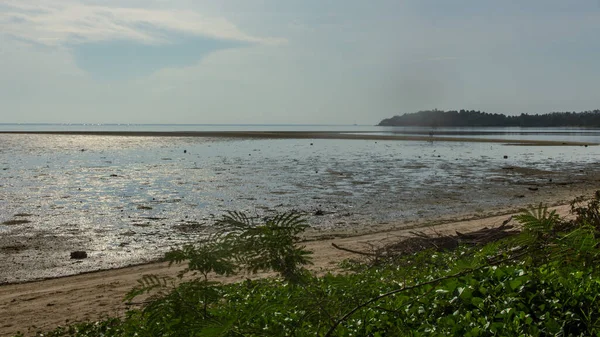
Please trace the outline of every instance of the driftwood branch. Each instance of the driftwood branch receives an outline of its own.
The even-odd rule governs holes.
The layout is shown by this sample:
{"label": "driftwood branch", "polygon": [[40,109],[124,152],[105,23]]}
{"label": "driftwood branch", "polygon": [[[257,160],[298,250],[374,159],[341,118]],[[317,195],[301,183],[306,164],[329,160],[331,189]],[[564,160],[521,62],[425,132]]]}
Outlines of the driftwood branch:
{"label": "driftwood branch", "polygon": [[332,246],[337,249],[348,252],[356,254],[361,255],[372,257],[376,257],[380,255],[378,254],[360,251],[342,247],[339,246],[334,243],[332,243]]}

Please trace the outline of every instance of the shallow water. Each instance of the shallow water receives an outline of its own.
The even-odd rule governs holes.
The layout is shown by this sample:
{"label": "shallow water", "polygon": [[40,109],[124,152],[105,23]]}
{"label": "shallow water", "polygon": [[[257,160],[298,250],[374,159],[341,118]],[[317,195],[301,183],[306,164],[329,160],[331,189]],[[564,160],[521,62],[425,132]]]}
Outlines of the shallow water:
{"label": "shallow water", "polygon": [[[352,230],[394,222],[406,222],[493,208],[512,207],[539,200],[527,186],[546,186],[551,179],[556,186],[547,188],[542,197],[551,198],[553,188],[562,184],[585,183],[597,170],[595,164],[600,157],[600,147],[507,146],[487,143],[350,140],[234,139],[44,135],[20,135],[0,134],[0,262],[11,268],[0,268],[0,282],[24,280],[119,266],[153,259],[172,247],[209,233],[213,219],[230,210],[243,211],[262,217],[278,211],[295,210],[305,213],[316,230]],[[68,251],[87,250],[91,257],[79,263],[68,260]],[[509,166],[530,168],[532,172],[525,173],[503,168]],[[22,224],[5,224],[15,220],[30,221]],[[324,216],[314,216],[315,210],[323,210]]]}

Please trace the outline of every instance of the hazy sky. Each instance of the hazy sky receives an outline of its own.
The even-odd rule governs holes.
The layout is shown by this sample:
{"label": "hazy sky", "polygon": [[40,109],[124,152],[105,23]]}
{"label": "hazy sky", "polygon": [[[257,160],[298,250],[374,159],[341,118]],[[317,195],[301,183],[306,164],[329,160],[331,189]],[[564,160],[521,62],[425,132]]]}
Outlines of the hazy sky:
{"label": "hazy sky", "polygon": [[600,108],[600,0],[456,0],[452,1],[402,0],[142,0],[0,0],[0,122],[115,123],[241,123],[376,124],[381,118],[424,109],[475,109],[502,113],[576,111]]}

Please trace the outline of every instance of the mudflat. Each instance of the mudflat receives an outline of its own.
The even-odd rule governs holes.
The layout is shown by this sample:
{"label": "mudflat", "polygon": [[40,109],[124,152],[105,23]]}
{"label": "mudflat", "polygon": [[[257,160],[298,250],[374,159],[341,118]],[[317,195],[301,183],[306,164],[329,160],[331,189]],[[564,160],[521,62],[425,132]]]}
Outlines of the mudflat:
{"label": "mudflat", "polygon": [[367,132],[355,132],[351,133],[327,131],[171,131],[164,132],[160,131],[0,131],[1,134],[80,135],[109,136],[165,137],[196,137],[229,138],[270,139],[337,139],[378,140],[419,141],[450,142],[468,142],[497,143],[515,145],[552,146],[575,146],[598,145],[592,143],[573,141],[535,140],[502,139],[484,138],[462,137],[450,137],[415,135],[387,135],[375,134]]}

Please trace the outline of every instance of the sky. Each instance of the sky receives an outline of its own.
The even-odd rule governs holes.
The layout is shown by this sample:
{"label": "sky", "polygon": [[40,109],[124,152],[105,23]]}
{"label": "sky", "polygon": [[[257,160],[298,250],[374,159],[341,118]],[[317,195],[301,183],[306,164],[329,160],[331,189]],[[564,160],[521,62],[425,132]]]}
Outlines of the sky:
{"label": "sky", "polygon": [[600,107],[600,0],[372,0],[0,0],[0,123],[144,123],[213,124],[375,124],[385,117],[428,109],[470,109],[509,114],[592,110]]}

